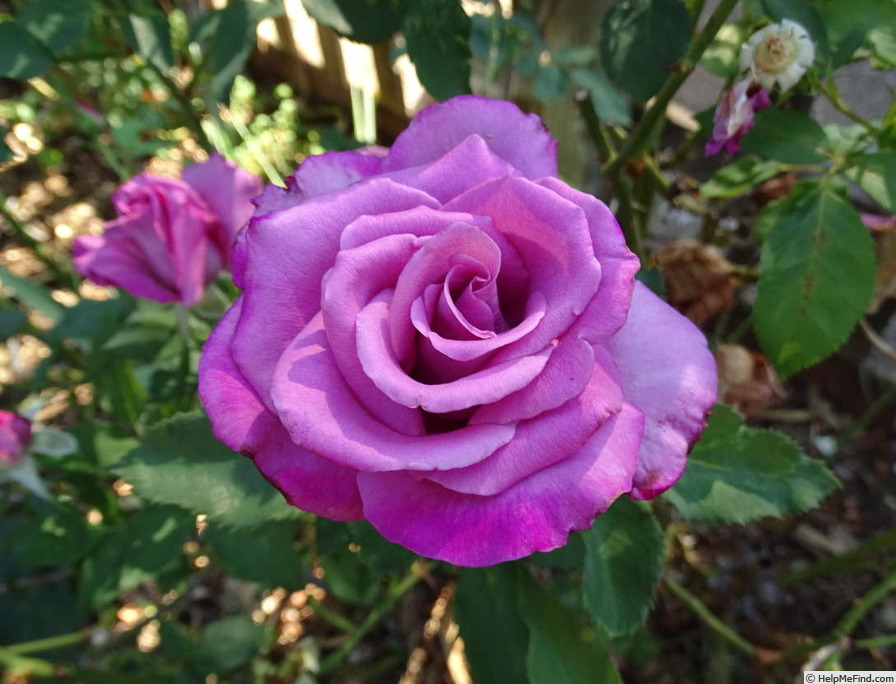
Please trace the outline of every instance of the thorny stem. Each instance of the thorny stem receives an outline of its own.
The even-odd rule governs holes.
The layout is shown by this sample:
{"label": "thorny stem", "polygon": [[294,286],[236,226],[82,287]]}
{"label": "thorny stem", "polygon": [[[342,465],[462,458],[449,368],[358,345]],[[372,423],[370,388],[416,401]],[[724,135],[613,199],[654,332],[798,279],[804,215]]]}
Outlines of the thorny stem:
{"label": "thorny stem", "polygon": [[604,171],[611,176],[618,174],[625,162],[639,150],[661,117],[665,115],[666,108],[680,87],[693,70],[703,53],[710,44],[720,28],[739,0],[722,0],[710,16],[702,30],[693,38],[684,56],[679,62],[675,71],[668,76],[656,97],[653,105],[647,111],[635,127],[631,135],[615,157],[605,162]]}
{"label": "thorny stem", "polygon": [[666,586],[709,627],[744,654],[751,656],[756,656],[757,648],[735,632],[712,613],[706,605],[695,595],[690,592],[677,582],[671,579],[666,579]]}
{"label": "thorny stem", "polygon": [[344,644],[337,650],[328,656],[321,664],[319,674],[324,675],[328,674],[338,667],[342,661],[356,646],[373,627],[389,612],[402,596],[420,581],[424,574],[423,570],[426,566],[421,567],[415,562],[409,573],[396,584],[390,591],[385,601],[368,614],[367,618],[352,632]]}
{"label": "thorny stem", "polygon": [[[615,183],[615,191],[620,203],[618,214],[619,221],[629,248],[640,258],[643,264],[645,256],[643,252],[643,236],[638,224],[634,209],[634,199],[632,189],[632,182],[629,177],[618,174],[612,178]],[[576,97],[577,102],[589,133],[602,160],[606,161],[615,156],[615,148],[605,125],[600,121],[591,99],[585,91],[580,91]]]}

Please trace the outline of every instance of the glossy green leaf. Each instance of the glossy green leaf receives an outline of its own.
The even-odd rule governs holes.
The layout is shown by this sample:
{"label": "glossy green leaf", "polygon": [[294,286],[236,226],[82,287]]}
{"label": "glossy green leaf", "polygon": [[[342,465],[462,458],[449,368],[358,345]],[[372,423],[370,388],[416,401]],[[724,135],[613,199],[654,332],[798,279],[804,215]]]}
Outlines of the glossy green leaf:
{"label": "glossy green leaf", "polygon": [[786,377],[825,358],[842,345],[866,309],[874,288],[876,265],[872,241],[855,210],[848,201],[826,183],[807,179],[798,184],[787,197],[771,204],[763,210],[761,218],[768,232],[763,243],[757,297],[754,310],[755,329],[761,345],[782,376]]}
{"label": "glossy green leaf", "polygon": [[574,70],[571,75],[573,81],[578,87],[585,88],[588,92],[593,106],[599,118],[605,123],[627,126],[631,124],[631,117],[629,104],[625,97],[603,72],[583,68]]}
{"label": "glossy green leaf", "polygon": [[264,588],[281,586],[291,591],[301,588],[305,583],[305,569],[296,541],[297,526],[294,521],[274,521],[250,530],[234,530],[211,525],[206,530],[202,538],[211,546],[211,559],[230,575],[240,579],[260,583]]}
{"label": "glossy green leaf", "polygon": [[480,684],[527,684],[526,659],[529,635],[517,604],[516,589],[517,568],[509,565],[501,565],[488,568],[466,569],[460,575],[454,597],[454,610],[474,679]]}
{"label": "glossy green leaf", "polygon": [[823,162],[825,158],[820,149],[826,139],[824,131],[820,125],[806,114],[790,110],[764,109],[756,114],[755,127],[744,136],[742,143],[743,151],[781,162],[797,164]]}
{"label": "glossy green leaf", "polygon": [[201,666],[215,673],[227,673],[245,664],[264,646],[267,639],[265,626],[254,623],[249,616],[235,615],[215,621],[204,628],[201,635],[198,651],[196,655]]}
{"label": "glossy green leaf", "polygon": [[630,634],[643,624],[652,605],[654,592],[659,582],[664,560],[664,544],[661,530],[649,507],[643,503],[622,496],[605,512],[597,517],[591,529],[583,533],[586,551],[583,590],[585,604],[594,619],[612,635]]}
{"label": "glossy green leaf", "polygon": [[88,553],[91,544],[94,540],[84,515],[70,506],[60,506],[59,510],[30,524],[20,526],[9,536],[10,548],[24,567],[59,566],[75,563]]}
{"label": "glossy green leaf", "polygon": [[269,0],[265,2],[236,2],[218,10],[211,10],[203,14],[193,27],[191,40],[204,43],[202,70],[210,97],[219,102],[228,101],[234,79],[243,69],[256,44],[256,25],[264,19],[278,16],[283,13],[283,4],[278,0]]}
{"label": "glossy green leaf", "polygon": [[709,198],[729,198],[745,194],[761,183],[782,172],[781,164],[769,161],[763,161],[751,156],[743,156],[733,163],[719,170],[707,181],[699,186],[700,193]]}
{"label": "glossy green leaf", "polygon": [[80,41],[86,35],[92,12],[91,4],[86,0],[31,0],[19,12],[16,19],[27,31],[36,38],[55,56],[60,55]]}
{"label": "glossy green leaf", "polygon": [[141,445],[111,469],[127,481],[135,485],[138,494],[151,501],[178,505],[197,514],[207,514],[210,520],[235,528],[252,527],[267,521],[296,517],[299,511],[285,503],[281,494],[265,481],[249,459],[232,451],[216,440],[205,415],[193,413],[179,415],[149,428]]}
{"label": "glossy green leaf", "polygon": [[685,5],[679,0],[622,0],[615,3],[605,15],[600,35],[601,63],[607,74],[616,85],[630,93],[637,102],[646,103],[659,89],[685,51],[691,32],[691,19]]}
{"label": "glossy green leaf", "polygon": [[27,79],[42,74],[55,64],[52,55],[43,44],[16,20],[8,20],[0,23],[0,76],[18,79]]}
{"label": "glossy green leaf", "polygon": [[766,516],[779,517],[813,508],[835,487],[837,481],[823,464],[804,455],[796,444],[783,434],[774,431],[747,427],[734,409],[720,404],[714,408],[705,431],[689,456],[687,469],[675,486],[664,494],[665,498],[676,506],[686,519],[697,522],[745,523]]}
{"label": "glossy green leaf", "polygon": [[81,591],[83,600],[88,607],[97,608],[112,600],[121,592],[138,586],[143,582],[154,579],[161,573],[179,563],[182,559],[181,548],[193,528],[193,518],[177,507],[167,506],[154,506],[137,512],[121,527],[108,534],[91,552],[85,561],[81,578]]}
{"label": "glossy green leaf", "polygon": [[408,54],[415,67],[419,79],[430,94],[437,99],[442,100],[470,92],[470,64],[471,52],[469,42],[471,31],[471,21],[457,0],[415,0],[408,6],[402,26],[407,45]]}
{"label": "glossy green leaf", "polygon": [[600,682],[604,684],[621,684],[622,680],[605,645],[599,641],[593,630],[587,627],[575,612],[561,603],[537,583],[530,575],[520,572],[517,578],[517,606],[529,631],[529,640],[526,663],[530,684],[581,684],[585,682]]}
{"label": "glossy green leaf", "polygon": [[884,207],[891,212],[896,213],[896,152],[888,150],[867,155],[857,159],[855,165],[848,169],[847,175]]}
{"label": "glossy green leaf", "polygon": [[403,0],[301,0],[309,14],[322,24],[331,28],[340,34],[355,41],[365,43],[376,43],[388,39],[401,28],[403,12],[407,3]]}
{"label": "glossy green leaf", "polygon": [[67,308],[54,300],[46,287],[35,281],[17,276],[4,267],[0,265],[0,289],[6,289],[24,306],[40,313],[56,323],[63,319]]}
{"label": "glossy green leaf", "polygon": [[123,22],[123,29],[125,38],[132,49],[147,62],[155,67],[164,74],[168,74],[174,63],[174,56],[171,41],[170,30],[166,16],[160,12],[154,12],[141,15],[131,14]]}

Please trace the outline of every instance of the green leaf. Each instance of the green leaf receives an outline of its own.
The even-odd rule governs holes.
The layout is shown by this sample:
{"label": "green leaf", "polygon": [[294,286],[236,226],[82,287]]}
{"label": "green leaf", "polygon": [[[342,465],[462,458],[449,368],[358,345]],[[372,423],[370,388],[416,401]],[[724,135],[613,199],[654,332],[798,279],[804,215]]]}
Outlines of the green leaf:
{"label": "green leaf", "polygon": [[129,452],[138,446],[139,442],[133,435],[119,427],[111,424],[98,421],[94,421],[90,424],[82,423],[72,426],[71,431],[78,441],[80,452],[103,468],[108,468],[119,461]]}
{"label": "green leaf", "polygon": [[70,506],[64,506],[52,515],[47,516],[33,523],[16,528],[10,537],[10,548],[24,567],[57,566],[69,565],[78,561],[87,553],[93,540],[90,529],[84,516]]}
{"label": "green leaf", "polygon": [[18,79],[28,79],[43,73],[53,66],[54,62],[51,54],[25,27],[15,20],[8,20],[0,23],[0,76]]}
{"label": "green leaf", "polygon": [[86,35],[92,12],[91,4],[85,0],[32,0],[17,14],[17,21],[55,56],[60,55],[80,41]]}
{"label": "green leaf", "polygon": [[0,342],[5,341],[11,337],[16,335],[23,331],[27,323],[27,316],[21,311],[15,308],[4,305],[0,305]]}
{"label": "green leaf", "polygon": [[823,464],[804,455],[793,441],[779,432],[746,427],[737,413],[729,407],[719,404],[714,408],[705,431],[689,456],[687,469],[675,486],[664,494],[665,498],[675,505],[686,519],[695,522],[715,522],[744,523],[766,516],[779,517],[813,508],[836,486],[836,480]]}
{"label": "green leaf", "polygon": [[466,569],[461,573],[454,598],[455,614],[475,681],[481,684],[529,684],[526,669],[526,656],[529,638],[528,631],[517,606],[516,585],[517,568],[506,564],[488,568]]}
{"label": "green leaf", "polygon": [[125,38],[129,45],[137,54],[164,74],[168,74],[174,63],[174,58],[168,21],[166,16],[160,12],[148,12],[142,15],[129,15],[123,23],[123,30]]}
{"label": "green leaf", "polygon": [[700,64],[712,74],[726,79],[735,77],[739,71],[739,58],[741,45],[745,42],[748,36],[740,25],[733,23],[724,23],[720,29],[713,41],[706,50],[700,60]]}
{"label": "green leaf", "polygon": [[240,579],[260,583],[264,588],[281,586],[291,591],[301,588],[305,583],[305,567],[296,542],[296,524],[292,521],[274,521],[249,530],[231,530],[211,524],[204,533],[204,538],[211,546],[211,556],[228,574]]}
{"label": "green leaf", "polygon": [[243,69],[256,44],[256,25],[264,19],[278,16],[284,13],[282,2],[270,0],[266,2],[239,2],[231,4],[222,9],[205,12],[193,26],[191,39],[196,42],[206,41],[202,71],[208,78],[208,90],[211,97],[218,102],[228,102],[234,79]]}
{"label": "green leaf", "polygon": [[326,572],[327,581],[331,589],[340,599],[357,604],[369,604],[377,598],[380,581],[385,577],[405,572],[415,558],[414,554],[385,540],[367,523],[360,522],[344,523],[318,518],[315,523],[318,557]]}
{"label": "green leaf", "polygon": [[876,265],[872,240],[854,208],[827,184],[813,180],[804,180],[794,187],[789,196],[766,207],[759,218],[770,229],[763,244],[757,295],[754,311],[755,329],[761,345],[782,376],[786,377],[819,361],[835,351],[846,339],[865,310],[874,290]]}
{"label": "green leaf", "polygon": [[539,67],[532,84],[533,94],[539,99],[545,102],[553,102],[558,100],[563,97],[566,92],[568,85],[568,79],[566,71],[555,62],[543,67]]}
{"label": "green leaf", "polygon": [[265,644],[267,640],[265,626],[254,623],[248,616],[236,615],[218,620],[206,626],[201,635],[197,658],[203,666],[216,673],[227,673],[247,663]]}
{"label": "green leaf", "polygon": [[419,79],[430,94],[437,99],[442,100],[470,92],[470,45],[471,21],[457,0],[415,0],[410,3],[404,18],[403,27],[409,57],[413,62]]}
{"label": "green leaf", "polygon": [[252,527],[267,521],[298,517],[298,510],[285,503],[280,493],[264,480],[250,460],[230,450],[215,439],[208,421],[204,414],[181,414],[148,429],[142,444],[111,469],[135,486],[138,494],[154,502],[174,504],[198,514],[207,514],[210,520],[235,528]]}
{"label": "green leaf", "polygon": [[96,375],[96,382],[102,393],[103,408],[120,420],[129,425],[135,425],[138,421],[146,403],[146,391],[139,381],[135,371],[134,365],[129,359],[121,358],[104,364]]}
{"label": "green leaf", "polygon": [[654,592],[659,582],[664,560],[664,545],[662,532],[648,505],[622,496],[605,512],[597,517],[591,529],[583,533],[586,549],[583,588],[585,604],[594,619],[613,636],[630,634],[643,624],[652,605]]}
{"label": "green leaf", "polygon": [[884,25],[873,28],[867,38],[867,42],[872,51],[872,58],[870,61],[872,67],[880,69],[889,69],[896,68],[896,30],[889,26]]}
{"label": "green leaf", "polygon": [[882,151],[857,158],[854,165],[846,171],[848,177],[857,183],[870,195],[890,212],[896,213],[896,151]]}
{"label": "green leaf", "polygon": [[766,14],[777,23],[787,19],[795,21],[804,27],[809,33],[816,46],[816,60],[823,63],[827,61],[830,54],[830,47],[826,27],[819,13],[814,4],[803,0],[759,0]]}
{"label": "green leaf", "polygon": [[679,0],[623,0],[613,5],[604,17],[600,37],[601,62],[608,75],[616,85],[630,93],[637,102],[646,103],[659,89],[680,57],[684,54],[691,32],[691,20],[685,5]]}
{"label": "green leaf", "polygon": [[618,90],[604,73],[588,69],[576,69],[571,74],[573,82],[578,86],[588,90],[592,104],[599,118],[606,123],[627,126],[631,124],[631,118],[629,105],[624,95]]}
{"label": "green leaf", "polygon": [[816,3],[816,7],[825,25],[828,36],[833,46],[833,64],[836,68],[848,62],[867,37],[870,31],[878,25],[896,25],[896,4],[890,0],[823,0]]}
{"label": "green leaf", "polygon": [[14,155],[12,150],[5,141],[6,131],[4,127],[0,127],[0,164],[3,164],[13,159]]}
{"label": "green leaf", "polygon": [[818,150],[826,139],[824,131],[820,125],[807,115],[796,111],[773,109],[766,109],[758,112],[755,119],[755,127],[743,137],[742,148],[744,152],[757,154],[768,159],[794,164],[815,163],[825,161],[825,156]]}
{"label": "green leaf", "polygon": [[66,311],[65,307],[54,300],[51,296],[49,290],[38,282],[16,276],[4,267],[0,265],[0,286],[8,289],[19,302],[26,307],[40,313],[56,323],[62,319]]}
{"label": "green leaf", "polygon": [[123,526],[110,533],[88,556],[84,564],[81,580],[81,595],[86,605],[95,609],[109,602],[122,592],[136,587],[178,564],[182,560],[181,547],[193,528],[193,519],[179,508],[170,506],[158,506],[144,509],[132,515]]}
{"label": "green leaf", "polygon": [[529,641],[526,662],[530,684],[581,684],[585,682],[600,682],[604,684],[622,684],[622,680],[605,646],[599,642],[594,632],[585,625],[576,613],[559,602],[530,576],[520,572],[517,578],[517,606],[529,631]]}
{"label": "green leaf", "polygon": [[354,41],[365,43],[376,43],[388,39],[401,28],[403,13],[406,4],[405,0],[302,0],[303,5],[310,15],[322,24],[331,28],[340,34]]}
{"label": "green leaf", "polygon": [[782,172],[782,166],[775,162],[763,161],[751,156],[742,156],[736,162],[721,169],[711,178],[700,186],[699,192],[708,198],[727,198],[739,196],[749,192],[752,188]]}

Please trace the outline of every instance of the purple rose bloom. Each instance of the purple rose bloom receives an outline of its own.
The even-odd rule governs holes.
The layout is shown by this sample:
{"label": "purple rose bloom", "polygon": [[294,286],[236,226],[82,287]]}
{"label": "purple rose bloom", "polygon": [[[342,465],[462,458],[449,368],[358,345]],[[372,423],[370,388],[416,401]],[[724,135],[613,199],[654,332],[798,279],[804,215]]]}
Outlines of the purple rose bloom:
{"label": "purple rose bloom", "polygon": [[633,279],[639,265],[608,208],[594,197],[572,189],[557,178],[556,144],[538,119],[510,103],[466,96],[430,106],[418,114],[390,150],[328,153],[305,160],[286,189],[268,188],[234,250],[234,277],[244,293],[210,335],[200,366],[200,394],[219,440],[247,455],[294,506],[336,520],[368,519],[386,538],[418,553],[465,566],[491,565],[564,545],[571,530],[584,529],[621,494],[650,499],[672,485],[684,470],[687,452],[702,429],[716,393],[715,364],[700,330]]}
{"label": "purple rose bloom", "polygon": [[755,126],[754,118],[755,112],[771,105],[770,97],[767,91],[750,78],[737,83],[730,89],[723,92],[714,115],[714,125],[711,139],[706,144],[704,153],[708,156],[714,155],[724,148],[727,153],[734,154],[739,150],[743,136]]}
{"label": "purple rose bloom", "polygon": [[136,296],[163,302],[179,301],[190,307],[201,299],[207,285],[221,269],[228,267],[234,237],[253,213],[252,199],[262,190],[261,180],[216,154],[206,162],[185,168],[181,181],[142,173],[122,185],[114,194],[113,201],[119,218],[107,224],[103,236],[79,236],[73,244],[74,263],[80,274],[101,285],[117,286]]}
{"label": "purple rose bloom", "polygon": [[0,466],[10,466],[21,462],[26,448],[31,439],[31,426],[30,421],[16,413],[0,410]]}

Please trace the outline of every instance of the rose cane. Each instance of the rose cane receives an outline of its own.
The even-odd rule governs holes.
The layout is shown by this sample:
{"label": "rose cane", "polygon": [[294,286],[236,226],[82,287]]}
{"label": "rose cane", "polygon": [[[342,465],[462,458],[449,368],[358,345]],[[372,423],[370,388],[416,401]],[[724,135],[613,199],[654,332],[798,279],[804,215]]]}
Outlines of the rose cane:
{"label": "rose cane", "polygon": [[564,545],[571,530],[584,529],[621,494],[650,499],[672,485],[684,470],[688,450],[702,430],[716,391],[715,364],[700,330],[633,279],[640,262],[626,247],[620,228],[605,204],[557,179],[556,144],[537,117],[524,114],[511,103],[466,96],[431,106],[419,113],[389,151],[330,153],[306,159],[284,189],[269,187],[236,244],[233,259],[234,281],[244,292],[208,339],[200,366],[200,394],[219,440],[251,457],[262,473],[297,507],[337,520],[368,519],[385,537],[420,554],[472,567],[494,564]]}
{"label": "rose cane", "polygon": [[193,165],[184,170],[182,179],[169,179],[142,173],[121,186],[112,198],[120,218],[106,224],[103,236],[79,236],[73,244],[74,264],[82,275],[99,284],[120,287],[135,296],[162,302],[178,302],[190,307],[201,299],[207,286],[220,270],[229,266],[231,247],[236,234],[253,212],[251,201],[261,190],[261,180],[215,154],[207,162]]}

